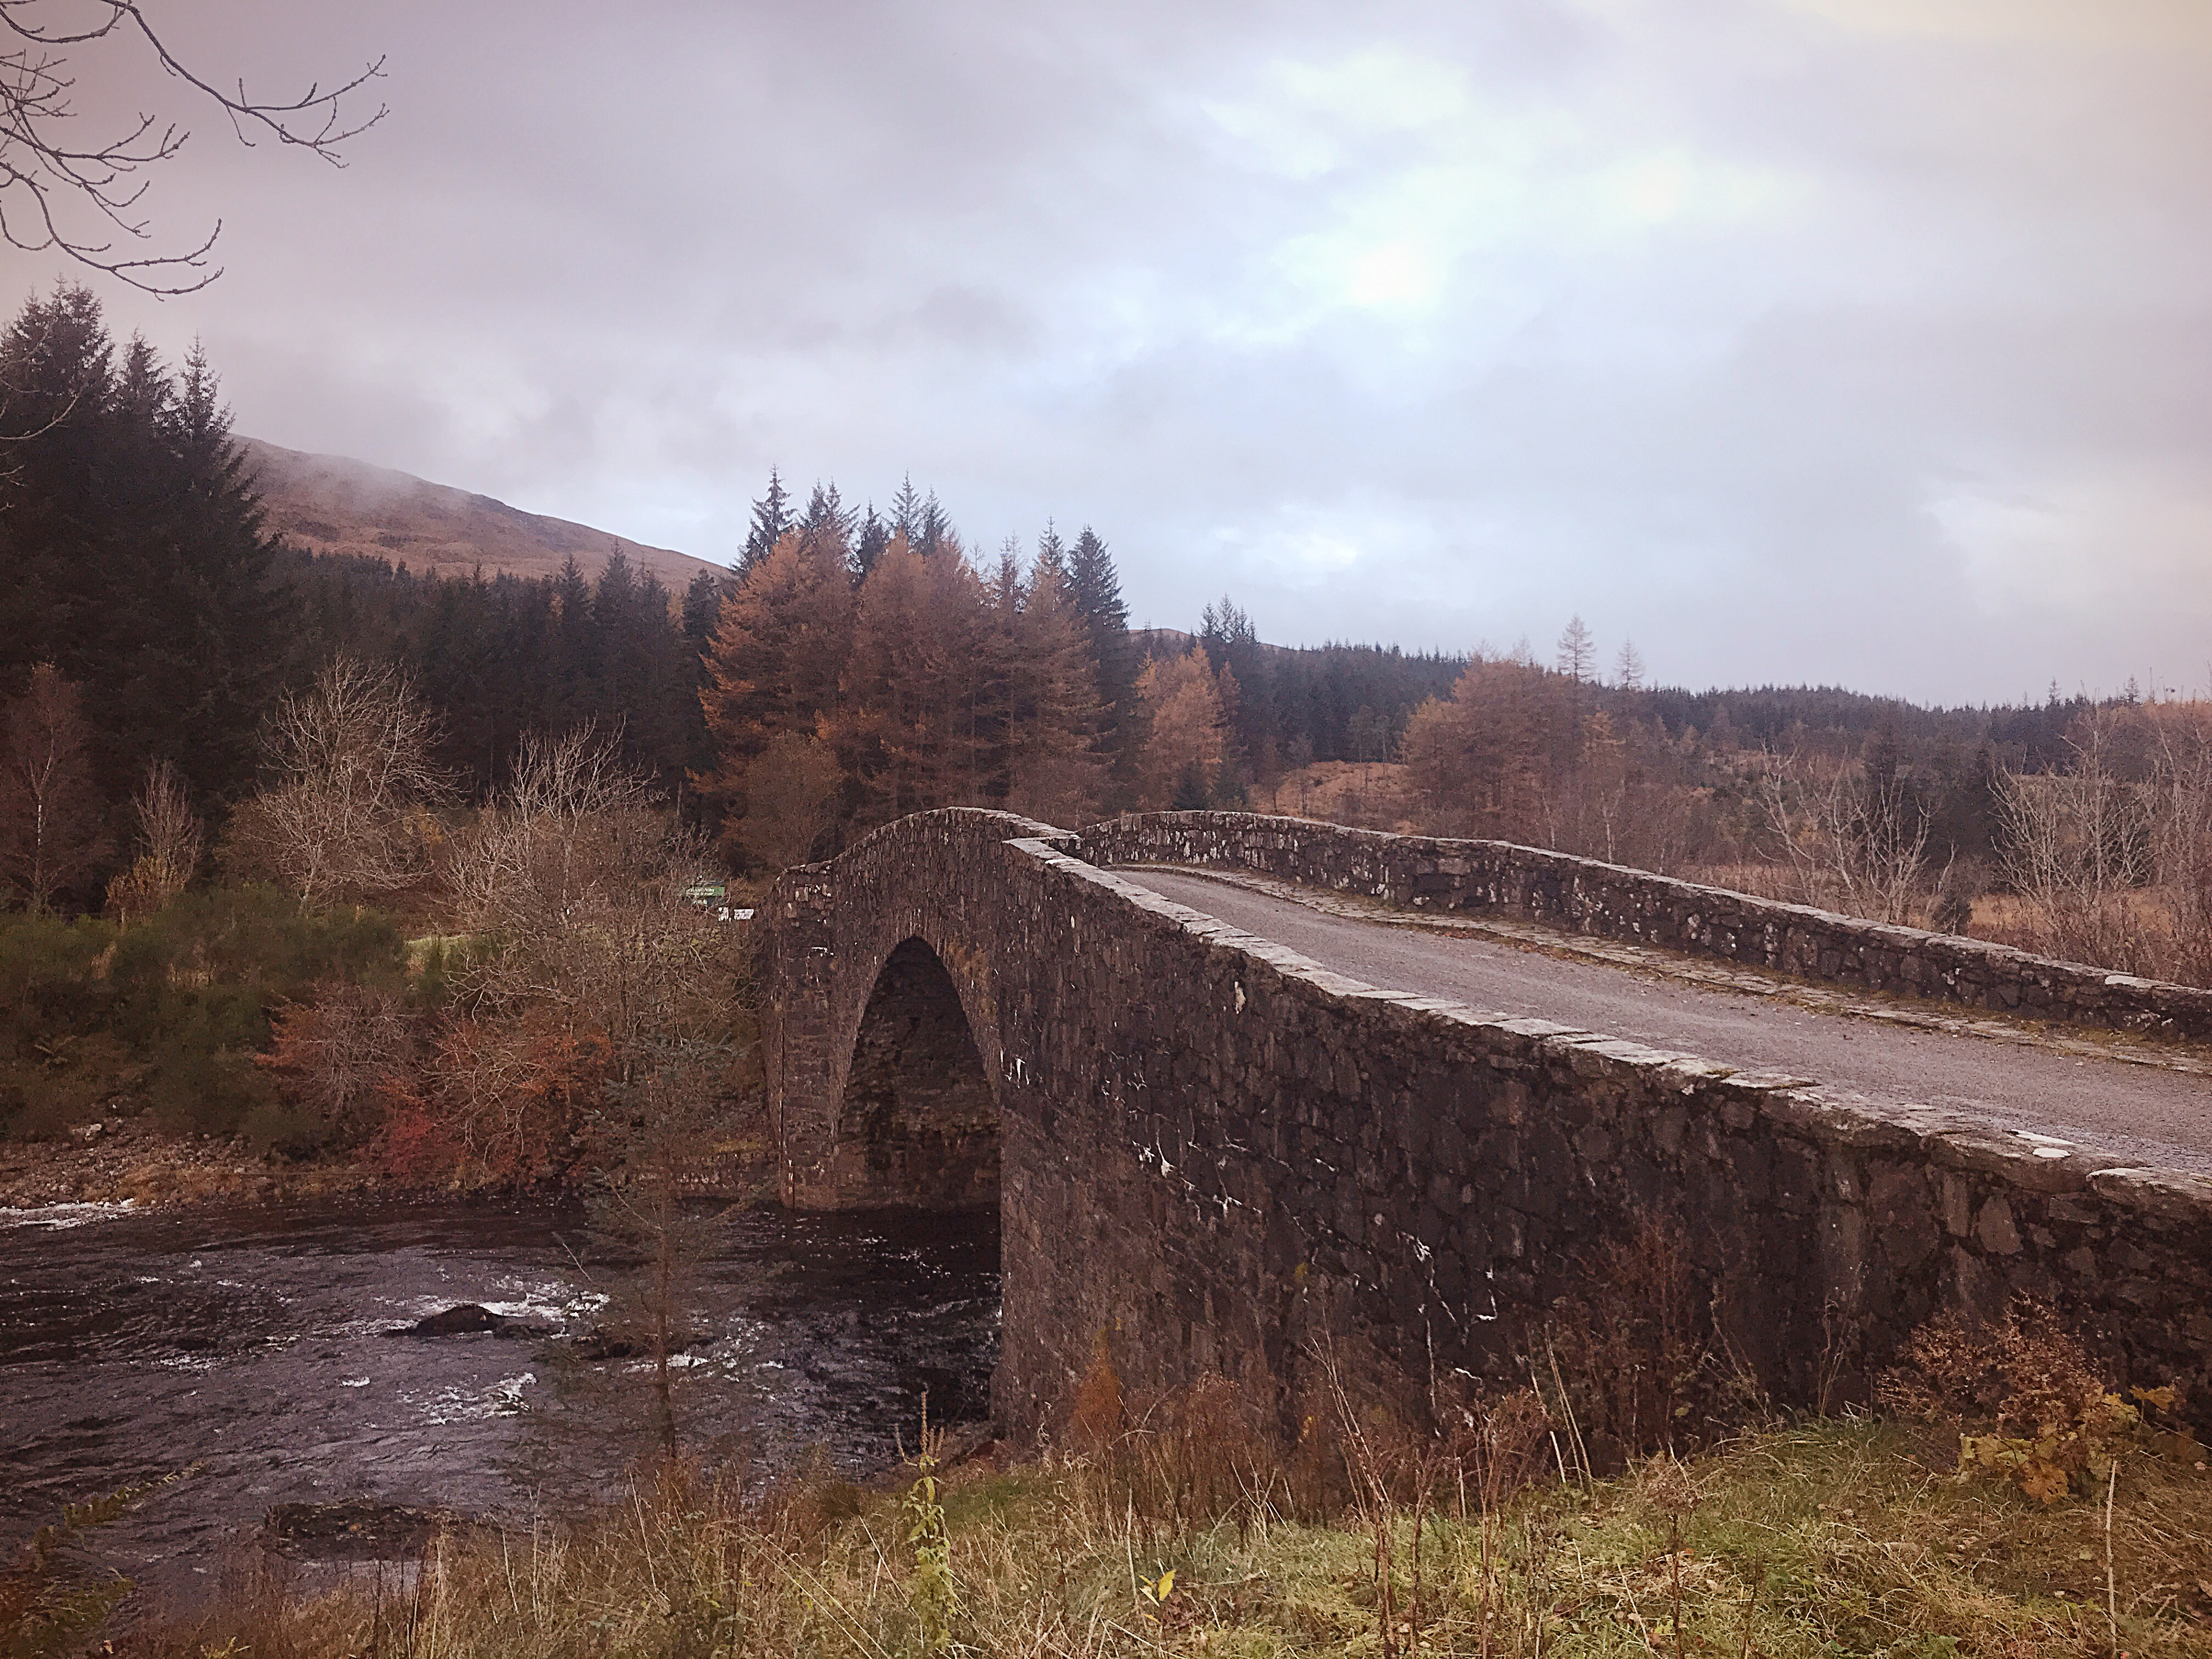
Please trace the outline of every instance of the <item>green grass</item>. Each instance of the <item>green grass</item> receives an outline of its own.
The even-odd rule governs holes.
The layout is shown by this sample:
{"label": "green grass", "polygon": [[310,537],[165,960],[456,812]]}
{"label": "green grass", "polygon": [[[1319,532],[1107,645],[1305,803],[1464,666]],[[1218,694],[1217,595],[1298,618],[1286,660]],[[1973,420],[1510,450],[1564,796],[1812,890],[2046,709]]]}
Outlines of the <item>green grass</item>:
{"label": "green grass", "polygon": [[[1663,1468],[1583,1488],[1553,1484],[1523,1492],[1491,1516],[1425,1517],[1417,1612],[1412,1516],[1399,1512],[1389,1526],[1389,1626],[1372,1516],[1317,1524],[1286,1519],[1269,1504],[1181,1528],[1152,1524],[1081,1464],[952,1473],[944,1493],[958,1595],[951,1650],[971,1654],[1103,1656],[1669,1655],[1698,1655],[1977,1659],[2212,1655],[2212,1479],[2199,1468],[2131,1455],[2112,1507],[2113,1613],[2108,1614],[2103,1503],[2071,1498],[2045,1507],[1986,1476],[1963,1483],[1948,1472],[1957,1443],[1927,1430],[1828,1422],[1755,1433],[1670,1473]],[[241,1590],[197,1622],[145,1633],[143,1651],[166,1656],[380,1653],[418,1659],[532,1656],[902,1655],[920,1650],[908,1591],[912,1563],[896,1500],[816,1482],[747,1504],[693,1486],[648,1491],[568,1526],[450,1544],[426,1570],[416,1600],[401,1607],[350,1594],[301,1601]],[[1146,1592],[1170,1568],[1176,1577],[1164,1602]]]}

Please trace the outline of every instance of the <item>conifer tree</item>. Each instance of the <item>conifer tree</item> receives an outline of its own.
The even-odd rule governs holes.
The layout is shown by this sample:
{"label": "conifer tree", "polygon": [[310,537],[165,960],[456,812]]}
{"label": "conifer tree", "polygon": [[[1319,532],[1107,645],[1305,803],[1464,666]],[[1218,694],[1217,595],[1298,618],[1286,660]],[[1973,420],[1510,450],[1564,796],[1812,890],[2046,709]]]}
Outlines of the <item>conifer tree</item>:
{"label": "conifer tree", "polygon": [[251,774],[252,738],[289,642],[272,555],[210,368],[196,349],[180,380],[166,370],[143,340],[132,340],[118,359],[92,295],[66,284],[29,303],[0,338],[0,680],[20,687],[34,653],[86,690],[95,775],[105,794],[118,799],[154,759],[173,760],[196,795],[217,801],[236,797]]}
{"label": "conifer tree", "polygon": [[738,573],[742,579],[771,552],[793,522],[789,497],[781,483],[779,469],[773,467],[765,496],[753,501],[750,527],[738,564]]}
{"label": "conifer tree", "polygon": [[835,482],[825,484],[818,480],[814,485],[805,510],[798,526],[815,534],[831,537],[842,549],[848,546],[854,527],[854,515],[843,506]]}
{"label": "conifer tree", "polygon": [[852,560],[854,581],[863,580],[875,568],[894,532],[878,514],[871,501],[854,535]]}
{"label": "conifer tree", "polygon": [[983,586],[955,538],[945,538],[936,557],[927,557],[896,534],[859,594],[851,647],[830,734],[842,764],[860,791],[861,823],[880,823],[915,811],[986,799],[984,775],[992,736],[982,672],[988,656]]}
{"label": "conifer tree", "polygon": [[706,657],[706,684],[700,695],[704,720],[714,747],[714,769],[692,779],[697,788],[731,813],[730,836],[742,842],[749,769],[780,735],[810,738],[835,715],[841,676],[852,653],[854,595],[844,560],[832,539],[805,532],[787,532],[753,572],[725,599]]}
{"label": "conifer tree", "polygon": [[1616,679],[1621,689],[1630,690],[1641,689],[1646,678],[1644,665],[1632,640],[1625,639],[1619,653],[1616,667]]}
{"label": "conifer tree", "polygon": [[1142,711],[1135,691],[1140,665],[1128,632],[1127,612],[1121,593],[1118,574],[1105,543],[1086,525],[1079,533],[1068,556],[1070,599],[1090,633],[1102,708],[1101,744],[1114,762],[1116,783],[1126,792],[1134,787],[1134,768],[1143,734]]}
{"label": "conifer tree", "polygon": [[1145,744],[1139,759],[1138,782],[1139,805],[1150,810],[1210,805],[1226,754],[1228,726],[1221,681],[1201,649],[1194,646],[1182,657],[1158,659],[1146,665],[1136,691],[1146,714]]}
{"label": "conifer tree", "polygon": [[1065,580],[1068,579],[1067,552],[1053,521],[1048,519],[1047,527],[1039,538],[1035,562],[1035,568],[1040,572],[1049,570],[1056,573]]}
{"label": "conifer tree", "polygon": [[890,536],[904,538],[910,545],[919,540],[922,529],[923,502],[915,489],[909,473],[903,476],[900,488],[892,499],[889,526]]}
{"label": "conifer tree", "polygon": [[551,594],[554,625],[549,723],[553,730],[565,732],[592,720],[599,705],[599,690],[598,633],[594,627],[592,587],[572,554],[553,581]]}
{"label": "conifer tree", "polygon": [[1065,568],[1041,556],[1030,573],[1012,632],[1006,721],[1006,804],[1011,809],[1062,827],[1077,828],[1092,820],[1105,792],[1108,766],[1097,746],[1103,710],[1097,692],[1097,665],[1088,628],[1074,604]]}
{"label": "conifer tree", "polygon": [[945,550],[953,535],[951,524],[933,489],[922,503],[920,512],[918,532],[911,539],[915,550],[926,558],[934,558]]}

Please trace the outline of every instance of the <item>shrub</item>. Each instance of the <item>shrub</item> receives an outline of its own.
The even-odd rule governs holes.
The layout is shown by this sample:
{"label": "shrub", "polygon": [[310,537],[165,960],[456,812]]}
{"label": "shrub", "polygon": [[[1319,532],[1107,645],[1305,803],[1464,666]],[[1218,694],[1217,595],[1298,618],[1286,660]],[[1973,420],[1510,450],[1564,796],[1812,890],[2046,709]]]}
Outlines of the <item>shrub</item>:
{"label": "shrub", "polygon": [[2081,1340],[2050,1304],[2021,1297],[1993,1324],[1948,1310],[1923,1324],[1910,1340],[1901,1364],[1883,1380],[1883,1403],[1903,1414],[1948,1424],[1960,1430],[1960,1474],[1990,1471],[2015,1480],[2026,1495],[2048,1504],[2067,1494],[2075,1482],[2103,1480],[2124,1447],[2146,1437],[2160,1450],[2173,1440],[2185,1457],[2199,1449],[2185,1436],[2148,1434],[2147,1417],[2172,1413],[2179,1400],[2172,1387],[2132,1389],[2127,1399],[2112,1387]]}
{"label": "shrub", "polygon": [[1562,1304],[1545,1353],[1534,1357],[1540,1390],[1565,1407],[1575,1439],[1597,1474],[1613,1474],[1638,1457],[1703,1445],[1741,1421],[1742,1389],[1724,1372],[1709,1297],[1703,1294],[1679,1228],[1647,1217],[1627,1237],[1598,1248],[1583,1264],[1584,1294],[1573,1304]]}
{"label": "shrub", "polygon": [[162,1126],[176,1132],[245,1133],[263,1148],[308,1151],[333,1137],[327,1119],[287,1102],[254,1057],[270,1042],[270,1011],[337,984],[395,996],[405,987],[404,953],[390,920],[368,911],[307,915],[273,888],[245,885],[192,891],[129,927],[91,919],[65,922],[47,915],[0,915],[0,1130],[18,1137],[50,1135],[126,1099],[149,1106]]}

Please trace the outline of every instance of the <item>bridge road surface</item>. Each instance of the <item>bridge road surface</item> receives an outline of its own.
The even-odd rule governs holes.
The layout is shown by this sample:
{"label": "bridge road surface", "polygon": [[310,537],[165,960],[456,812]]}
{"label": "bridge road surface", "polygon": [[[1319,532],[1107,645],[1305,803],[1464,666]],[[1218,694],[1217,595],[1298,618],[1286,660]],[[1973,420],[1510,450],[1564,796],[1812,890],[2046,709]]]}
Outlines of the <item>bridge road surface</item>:
{"label": "bridge road surface", "polygon": [[1328,915],[1293,901],[1206,877],[1152,868],[1115,870],[1115,875],[1376,988],[1457,1001],[1479,1011],[1531,1017],[1747,1070],[1778,1071],[1881,1099],[1955,1109],[2000,1128],[2055,1138],[2136,1164],[2212,1174],[2212,1077],[1808,1009],[1773,997],[1683,981],[1597,962],[1563,959],[1510,945]]}

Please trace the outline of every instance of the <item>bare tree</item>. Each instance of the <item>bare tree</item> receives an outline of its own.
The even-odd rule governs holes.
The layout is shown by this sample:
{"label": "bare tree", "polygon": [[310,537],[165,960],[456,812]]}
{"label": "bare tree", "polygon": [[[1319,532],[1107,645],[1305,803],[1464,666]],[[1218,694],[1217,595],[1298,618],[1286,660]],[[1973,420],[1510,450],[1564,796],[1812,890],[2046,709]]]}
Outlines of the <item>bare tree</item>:
{"label": "bare tree", "polygon": [[511,1012],[532,1005],[561,1009],[569,1030],[601,1033],[611,1042],[616,1070],[627,1080],[647,1042],[665,1041],[718,1024],[730,981],[723,968],[734,936],[683,898],[684,890],[715,875],[699,842],[656,802],[645,781],[623,769],[616,742],[585,726],[560,738],[526,738],[511,784],[454,847],[447,874],[464,925],[493,945],[465,976],[470,996],[489,1007]]}
{"label": "bare tree", "polygon": [[1927,813],[1898,776],[1877,780],[1847,764],[1821,771],[1791,757],[1768,754],[1759,781],[1759,801],[1765,823],[1796,876],[1800,900],[1887,922],[1907,921],[1924,881],[1930,825]]}
{"label": "bare tree", "polygon": [[1556,662],[1558,671],[1578,685],[1591,679],[1595,665],[1595,648],[1594,636],[1577,613],[1571,618],[1558,641]]}
{"label": "bare tree", "polygon": [[2192,709],[2191,717],[2160,721],[2154,779],[2156,823],[2154,853],[2158,878],[2172,911],[2174,957],[2168,972],[2197,984],[2212,984],[2212,725]]}
{"label": "bare tree", "polygon": [[99,795],[94,785],[89,753],[90,730],[83,716],[82,692],[49,662],[34,666],[26,691],[5,705],[5,767],[0,767],[0,870],[31,911],[45,912],[55,895],[92,872],[106,853]]}
{"label": "bare tree", "polygon": [[534,732],[523,737],[507,790],[486,806],[448,864],[448,881],[471,927],[487,931],[542,934],[565,929],[580,908],[602,900],[609,888],[631,880],[661,836],[648,784],[622,763],[617,738],[600,736],[588,722],[558,738]]}
{"label": "bare tree", "polygon": [[705,1265],[722,1251],[736,1206],[690,1200],[708,1166],[704,1155],[722,1114],[718,1089],[721,1070],[712,1055],[672,1049],[656,1054],[629,1089],[640,1126],[594,1208],[594,1230],[629,1268],[613,1285],[604,1328],[646,1361],[651,1443],[663,1465],[673,1465],[680,1455],[679,1410],[690,1368],[683,1363],[708,1308]]}
{"label": "bare tree", "polygon": [[2007,775],[1999,792],[2000,848],[2005,875],[2037,916],[2039,948],[2061,958],[2132,971],[2143,969],[2146,944],[2132,897],[2154,875],[2154,823],[2149,791],[2124,777],[2114,765],[2111,723],[2101,711],[2085,717],[2068,740],[2073,759],[2067,773],[2031,776]]}
{"label": "bare tree", "polygon": [[1619,684],[1624,690],[1637,690],[1642,688],[1646,677],[1645,666],[1632,640],[1624,640],[1617,659],[1616,673]]}
{"label": "bare tree", "polygon": [[388,988],[336,981],[320,986],[313,1001],[285,1008],[276,1015],[271,1050],[256,1056],[258,1062],[280,1078],[286,1095],[316,1115],[325,1132],[344,1145],[357,1142],[374,1131],[382,1116],[385,1089],[406,1076],[416,1051],[416,1029],[401,997]]}
{"label": "bare tree", "polygon": [[275,874],[301,894],[303,908],[348,894],[368,896],[408,886],[428,873],[428,846],[434,832],[428,810],[447,796],[448,781],[430,761],[439,723],[397,670],[340,655],[321,670],[307,693],[283,696],[264,737],[268,763],[279,781],[238,810],[232,838],[244,861]]}
{"label": "bare tree", "polygon": [[108,906],[124,920],[159,911],[185,889],[197,870],[203,852],[203,828],[198,816],[191,811],[181,779],[167,759],[154,762],[132,805],[138,826],[138,854],[130,868],[108,884]]}
{"label": "bare tree", "polygon": [[186,129],[142,112],[126,132],[77,140],[73,135],[74,62],[109,42],[135,42],[170,76],[184,82],[220,110],[242,144],[268,142],[306,149],[333,165],[343,165],[338,148],[384,118],[382,105],[364,119],[351,120],[340,111],[343,101],[382,75],[382,58],[331,91],[312,83],[295,99],[270,100],[252,96],[240,79],[231,91],[185,64],[165,42],[134,0],[0,0],[0,42],[12,39],[12,48],[0,52],[0,238],[28,252],[52,251],[150,293],[173,295],[197,291],[222,274],[206,263],[222,228],[220,222],[189,252],[131,254],[151,233],[138,208],[148,185],[145,171],[177,155],[190,136]]}

